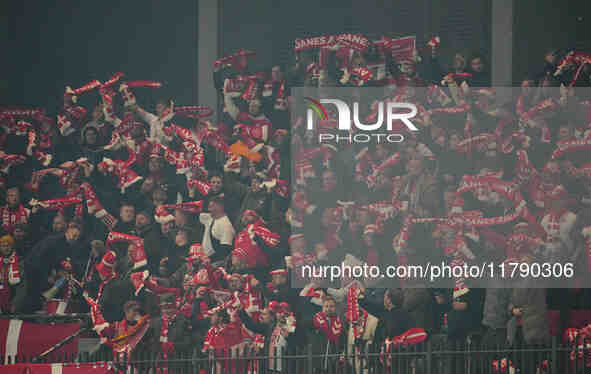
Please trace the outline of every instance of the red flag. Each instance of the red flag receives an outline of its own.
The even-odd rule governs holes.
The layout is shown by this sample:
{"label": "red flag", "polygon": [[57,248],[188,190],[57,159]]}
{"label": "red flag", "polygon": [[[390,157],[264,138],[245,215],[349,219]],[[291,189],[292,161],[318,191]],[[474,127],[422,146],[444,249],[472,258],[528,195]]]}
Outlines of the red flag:
{"label": "red flag", "polygon": [[21,374],[25,373],[34,374],[114,374],[117,372],[110,364],[100,363],[84,363],[80,364],[72,363],[57,363],[53,364],[19,364],[3,366],[2,369],[2,373],[7,374]]}
{"label": "red flag", "polygon": [[[39,324],[10,319],[0,319],[0,357],[4,357],[4,364],[7,364],[9,357],[13,362],[15,357],[23,355],[27,357],[39,355],[45,351],[80,329],[80,323],[75,323],[55,324],[51,325],[45,324]],[[55,351],[55,355],[74,355],[78,353],[78,339],[77,337],[59,349]]]}

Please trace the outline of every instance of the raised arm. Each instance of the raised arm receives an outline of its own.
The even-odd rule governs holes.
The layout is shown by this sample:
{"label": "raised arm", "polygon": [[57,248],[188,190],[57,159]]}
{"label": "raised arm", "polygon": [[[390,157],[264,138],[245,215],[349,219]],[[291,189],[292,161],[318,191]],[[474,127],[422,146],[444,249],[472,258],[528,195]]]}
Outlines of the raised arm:
{"label": "raised arm", "polygon": [[234,97],[238,97],[240,94],[240,92],[227,92],[226,87],[229,81],[227,79],[224,85],[224,100],[225,108],[227,112],[232,118],[232,119],[237,120],[238,117],[240,113],[240,109],[238,107],[234,102]]}

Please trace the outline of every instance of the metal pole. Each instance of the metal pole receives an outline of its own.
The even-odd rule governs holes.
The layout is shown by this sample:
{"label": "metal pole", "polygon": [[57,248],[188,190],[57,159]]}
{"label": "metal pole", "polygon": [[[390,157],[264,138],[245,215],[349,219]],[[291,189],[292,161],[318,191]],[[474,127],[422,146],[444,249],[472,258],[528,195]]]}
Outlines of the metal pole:
{"label": "metal pole", "polygon": [[312,350],[311,344],[308,344],[307,349],[307,365],[308,367],[306,372],[312,374],[313,372]]}
{"label": "metal pole", "polygon": [[552,344],[550,368],[552,374],[558,374],[557,367],[558,369],[558,363],[557,342],[557,337],[553,335],[552,340]]}
{"label": "metal pole", "polygon": [[90,329],[87,327],[83,327],[73,334],[70,335],[59,342],[42,353],[38,356],[33,359],[34,363],[53,352],[60,348],[82,333],[87,331]]}
{"label": "metal pole", "polygon": [[427,374],[431,374],[432,358],[432,349],[431,342],[429,339],[426,343],[426,366],[425,364]]}

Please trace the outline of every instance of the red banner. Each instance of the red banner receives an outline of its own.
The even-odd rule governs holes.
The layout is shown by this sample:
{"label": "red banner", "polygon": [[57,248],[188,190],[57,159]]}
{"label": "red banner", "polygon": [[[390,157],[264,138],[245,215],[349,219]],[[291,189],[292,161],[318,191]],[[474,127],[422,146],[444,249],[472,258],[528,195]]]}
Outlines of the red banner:
{"label": "red banner", "polygon": [[[0,356],[3,360],[0,364],[4,364],[8,363],[8,357],[12,360],[16,357],[26,357],[37,356],[80,329],[80,323],[48,324],[39,324],[10,319],[0,319]],[[54,352],[58,357],[61,355],[74,355],[78,353],[78,338],[74,338],[70,342]]]}
{"label": "red banner", "polygon": [[314,49],[333,46],[338,43],[343,47],[351,48],[362,52],[366,50],[370,43],[366,37],[356,34],[342,34],[338,35],[328,35],[306,38],[299,38],[295,40],[295,51]]}
{"label": "red banner", "polygon": [[397,61],[404,59],[409,59],[413,58],[414,54],[416,41],[415,36],[410,36],[397,39],[392,39],[388,40],[388,46],[392,54],[392,57]]}
{"label": "red banner", "polygon": [[57,364],[24,364],[6,365],[2,367],[2,373],[5,374],[115,374],[116,372],[109,364],[101,363],[84,363],[80,364],[70,363],[59,363]]}

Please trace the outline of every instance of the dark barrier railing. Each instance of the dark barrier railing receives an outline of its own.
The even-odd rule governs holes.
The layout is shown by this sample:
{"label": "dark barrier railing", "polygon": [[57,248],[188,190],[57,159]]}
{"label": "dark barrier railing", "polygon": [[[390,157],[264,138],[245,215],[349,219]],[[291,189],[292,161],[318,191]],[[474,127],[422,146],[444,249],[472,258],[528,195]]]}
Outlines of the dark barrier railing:
{"label": "dark barrier railing", "polygon": [[36,314],[4,314],[0,315],[0,319],[17,319],[31,322],[40,323],[48,323],[57,322],[61,323],[76,322],[90,322],[91,318],[89,313],[73,313],[60,315],[58,314],[43,314],[40,313]]}
{"label": "dark barrier railing", "polygon": [[[311,346],[297,348],[291,351],[276,350],[271,355],[249,348],[226,350],[217,350],[204,354],[197,349],[171,353],[166,360],[158,350],[158,343],[151,348],[137,351],[129,357],[125,355],[114,357],[110,348],[104,347],[94,354],[83,352],[77,356],[49,354],[36,362],[51,363],[79,363],[106,362],[122,372],[132,374],[155,374],[159,373],[198,374],[254,374],[277,373],[310,374],[479,374],[506,373],[535,374],[572,374],[591,373],[591,341],[579,342],[577,346],[560,344],[556,337],[549,346],[493,346],[487,342],[463,341],[459,343],[448,342],[445,336],[434,335],[426,342],[411,346],[396,347],[389,352],[376,352],[376,348],[370,349],[356,349],[352,352],[347,347],[343,353],[324,355],[312,351]],[[9,357],[4,363],[29,363],[33,357]]]}

